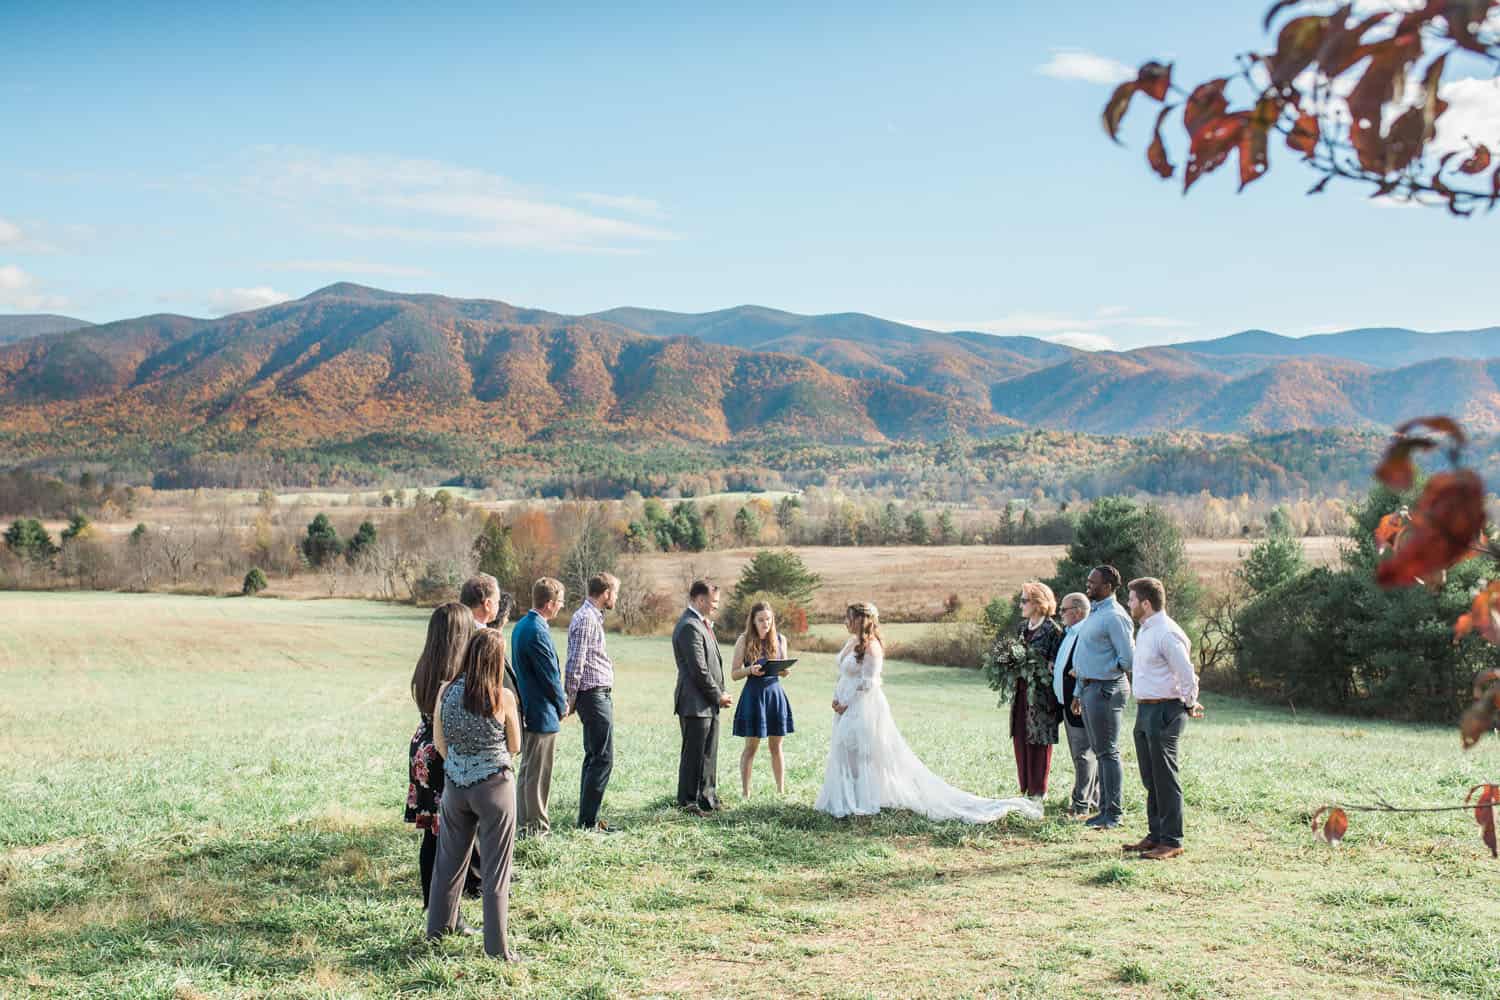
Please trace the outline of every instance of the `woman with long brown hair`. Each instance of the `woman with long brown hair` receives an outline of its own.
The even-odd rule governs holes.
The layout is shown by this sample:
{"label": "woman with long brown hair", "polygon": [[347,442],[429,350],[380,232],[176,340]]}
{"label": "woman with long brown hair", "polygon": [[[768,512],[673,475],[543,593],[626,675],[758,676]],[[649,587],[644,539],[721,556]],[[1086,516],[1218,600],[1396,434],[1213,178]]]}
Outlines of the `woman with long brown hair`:
{"label": "woman with long brown hair", "polygon": [[506,668],[505,641],[497,629],[482,629],[474,635],[465,651],[461,674],[439,691],[434,718],[434,741],[444,759],[445,782],[441,810],[442,833],[426,932],[431,939],[454,931],[464,871],[477,834],[480,844],[485,951],[490,956],[511,962],[517,959],[508,946],[508,901],[516,822],[516,787],[513,759],[520,749],[521,733],[515,696],[504,685]]}
{"label": "woman with long brown hair", "polygon": [[1015,810],[1033,819],[1041,819],[1041,807],[1026,799],[985,799],[954,788],[928,770],[910,749],[897,728],[882,688],[884,648],[876,606],[865,601],[849,605],[845,623],[850,636],[838,658],[839,674],[832,705],[835,715],[824,784],[814,808],[837,817],[876,814],[883,808],[909,809],[935,820],[956,819],[971,823],[991,822]]}
{"label": "woman with long brown hair", "polygon": [[746,740],[740,759],[740,772],[743,796],[749,798],[753,762],[761,739],[767,739],[773,776],[778,793],[785,792],[784,764],[782,738],[795,730],[790,702],[779,680],[788,670],[766,672],[766,663],[771,660],[786,659],[787,649],[786,640],[777,629],[774,611],[768,603],[758,602],[749,610],[744,630],[735,644],[731,666],[731,679],[746,680],[737,703],[733,726],[733,734]]}
{"label": "woman with long brown hair", "polygon": [[[424,909],[427,905],[440,834],[439,809],[445,781],[441,758],[433,740],[433,715],[439,690],[458,675],[469,640],[476,627],[472,612],[461,603],[451,602],[436,607],[429,619],[425,644],[412,675],[411,692],[421,718],[409,746],[409,785],[404,819],[424,832],[418,856]],[[471,892],[478,889],[478,876],[471,873]]]}

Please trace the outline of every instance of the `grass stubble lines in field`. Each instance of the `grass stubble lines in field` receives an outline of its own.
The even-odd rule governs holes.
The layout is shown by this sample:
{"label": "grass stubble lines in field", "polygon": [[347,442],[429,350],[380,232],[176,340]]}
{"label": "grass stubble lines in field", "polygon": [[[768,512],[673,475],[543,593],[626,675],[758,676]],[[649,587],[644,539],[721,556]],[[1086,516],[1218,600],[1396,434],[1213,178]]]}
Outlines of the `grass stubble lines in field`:
{"label": "grass stubble lines in field", "polygon": [[[811,654],[788,682],[800,729],[788,742],[788,796],[776,800],[762,760],[753,798],[740,801],[733,770],[739,742],[725,736],[719,769],[729,813],[695,822],[670,809],[678,742],[670,711],[671,654],[662,640],[610,637],[619,667],[617,763],[605,811],[628,831],[607,839],[568,831],[520,846],[513,909],[514,944],[537,960],[519,969],[486,963],[472,940],[425,946],[415,894],[415,837],[399,820],[412,715],[404,689],[426,614],[378,605],[72,595],[0,595],[0,615],[23,624],[4,640],[17,659],[43,645],[62,658],[50,673],[8,668],[0,724],[29,742],[29,752],[0,754],[7,817],[0,825],[0,996],[223,997],[990,996],[1030,997],[1493,996],[1500,992],[1494,866],[1477,851],[1465,815],[1371,817],[1336,851],[1310,842],[1302,817],[1332,790],[1408,801],[1453,795],[1486,776],[1487,758],[1459,752],[1448,729],[1346,721],[1214,698],[1184,748],[1190,851],[1181,863],[1159,866],[1118,859],[1117,844],[1058,819],[974,829],[897,814],[841,824],[812,811],[826,747],[831,657]],[[898,721],[920,755],[947,778],[981,793],[1010,794],[1014,782],[1004,714],[976,676],[894,662],[888,687]],[[554,814],[561,829],[576,809],[579,731],[570,724],[559,743]],[[72,643],[52,642],[54,623],[114,618],[122,629],[75,630]],[[1141,798],[1126,744],[1127,834],[1138,834]],[[201,660],[151,655],[151,633],[197,647]],[[131,663],[104,668],[122,631],[133,636]],[[1072,774],[1059,754],[1049,808],[1057,809]],[[264,651],[291,648],[298,664]]]}

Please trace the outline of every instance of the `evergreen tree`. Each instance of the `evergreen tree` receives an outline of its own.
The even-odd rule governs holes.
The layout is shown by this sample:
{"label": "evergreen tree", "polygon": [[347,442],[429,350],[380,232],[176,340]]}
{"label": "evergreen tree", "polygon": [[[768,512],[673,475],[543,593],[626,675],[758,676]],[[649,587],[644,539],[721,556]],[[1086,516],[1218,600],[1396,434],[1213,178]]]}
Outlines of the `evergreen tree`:
{"label": "evergreen tree", "polygon": [[38,562],[46,561],[58,552],[58,548],[39,520],[33,519],[17,519],[10,525],[4,536],[7,547],[18,556]]}
{"label": "evergreen tree", "polygon": [[1116,598],[1125,603],[1124,584],[1135,577],[1158,577],[1165,587],[1170,615],[1182,624],[1195,619],[1203,588],[1188,565],[1185,546],[1180,530],[1167,512],[1156,505],[1141,506],[1126,497],[1100,498],[1078,522],[1073,539],[1048,584],[1057,596],[1081,590],[1092,567],[1108,563],[1121,573],[1122,587]]}
{"label": "evergreen tree", "polygon": [[88,534],[90,530],[91,523],[87,517],[81,513],[74,513],[70,519],[69,523],[61,533],[61,541],[65,544]]}
{"label": "evergreen tree", "polygon": [[1301,574],[1307,567],[1301,544],[1296,539],[1284,534],[1272,533],[1252,547],[1248,555],[1236,572],[1239,577],[1253,594],[1261,594]]}
{"label": "evergreen tree", "polygon": [[355,564],[362,554],[373,550],[377,537],[377,528],[371,521],[367,520],[360,524],[355,535],[348,541],[345,551],[346,559],[351,565]]}
{"label": "evergreen tree", "polygon": [[487,517],[475,541],[473,549],[479,571],[494,576],[499,583],[502,590],[514,590],[521,592],[529,590],[516,579],[519,574],[519,562],[512,542],[510,530],[503,522],[499,514],[491,512]]}
{"label": "evergreen tree", "polygon": [[322,567],[325,562],[342,554],[343,545],[334,527],[325,513],[320,513],[308,524],[306,535],[301,544],[302,553],[312,567]]}
{"label": "evergreen tree", "polygon": [[945,509],[939,513],[937,524],[937,540],[940,545],[953,545],[959,542],[959,533],[955,521],[951,512]]}
{"label": "evergreen tree", "polygon": [[878,534],[882,545],[899,545],[903,540],[904,530],[899,510],[894,501],[887,501],[881,513],[878,523]]}
{"label": "evergreen tree", "polygon": [[916,545],[926,545],[931,541],[926,518],[920,510],[911,510],[906,517],[906,539],[909,544]]}
{"label": "evergreen tree", "polygon": [[795,552],[789,550],[765,550],[758,552],[744,568],[734,590],[736,600],[760,593],[769,593],[784,597],[800,604],[807,602],[821,585],[821,577],[810,572],[801,558]]}
{"label": "evergreen tree", "polygon": [[740,545],[748,545],[758,540],[761,532],[761,526],[758,515],[748,507],[742,507],[736,512],[733,523],[734,536]]}
{"label": "evergreen tree", "polygon": [[795,525],[800,513],[802,505],[797,497],[788,495],[782,498],[777,507],[776,516],[777,523],[782,532],[789,534]]}

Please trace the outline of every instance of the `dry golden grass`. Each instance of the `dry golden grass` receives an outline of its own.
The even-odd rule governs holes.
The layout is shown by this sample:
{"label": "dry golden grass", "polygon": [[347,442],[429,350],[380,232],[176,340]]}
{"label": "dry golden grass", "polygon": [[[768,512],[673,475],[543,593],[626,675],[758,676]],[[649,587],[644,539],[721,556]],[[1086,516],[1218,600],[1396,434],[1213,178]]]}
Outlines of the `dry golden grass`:
{"label": "dry golden grass", "polygon": [[[793,549],[824,582],[810,609],[816,617],[837,616],[851,600],[873,600],[887,619],[934,620],[942,614],[945,597],[956,592],[966,607],[981,605],[997,594],[1011,595],[1026,581],[1050,576],[1065,550],[1063,546],[906,546],[898,547],[804,547]],[[660,553],[632,558],[652,588],[670,593],[683,592],[695,574],[730,585],[758,549],[746,548],[700,553]],[[1192,540],[1187,543],[1189,561],[1201,578],[1213,585],[1250,549],[1251,542],[1239,540]],[[1303,539],[1308,559],[1317,565],[1336,562],[1343,539],[1335,536]]]}

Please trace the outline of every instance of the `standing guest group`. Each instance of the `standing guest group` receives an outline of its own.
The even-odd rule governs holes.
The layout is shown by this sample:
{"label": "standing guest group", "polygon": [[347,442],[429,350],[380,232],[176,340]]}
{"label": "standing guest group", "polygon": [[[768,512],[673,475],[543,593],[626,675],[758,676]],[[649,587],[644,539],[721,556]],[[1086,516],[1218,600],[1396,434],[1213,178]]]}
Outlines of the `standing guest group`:
{"label": "standing guest group", "polygon": [[[839,818],[904,808],[936,820],[987,823],[1012,813],[1040,820],[1055,745],[1063,728],[1076,774],[1066,813],[1098,832],[1123,826],[1120,738],[1126,704],[1134,688],[1137,710],[1133,739],[1146,800],[1145,833],[1123,851],[1161,862],[1183,854],[1183,803],[1178,750],[1188,719],[1204,716],[1186,634],[1167,614],[1167,595],[1159,579],[1130,580],[1125,605],[1118,600],[1121,573],[1106,564],[1089,572],[1085,593],[1067,593],[1059,603],[1045,583],[1023,585],[1018,639],[1048,668],[1040,679],[1018,680],[1009,717],[1021,796],[991,800],[954,787],[929,770],[904,741],[883,691],[884,642],[878,609],[868,601],[849,604],[833,696],[830,746],[816,809]],[[616,606],[620,580],[604,572],[587,580],[587,594],[568,622],[566,660],[560,660],[550,630],[567,597],[563,583],[545,576],[532,585],[530,610],[513,625],[508,656],[502,631],[514,615],[515,601],[486,573],[465,582],[459,600],[434,609],[410,684],[421,720],[410,742],[406,820],[423,832],[418,858],[427,937],[482,934],[488,956],[517,962],[507,936],[513,853],[517,837],[547,837],[553,829],[549,806],[556,741],[563,722],[576,715],[582,730],[583,752],[576,827],[599,835],[619,832],[601,813],[614,761],[614,665],[607,648],[604,616]],[[685,815],[703,817],[722,809],[717,783],[720,713],[734,706],[732,734],[745,740],[739,763],[742,796],[749,797],[754,758],[765,740],[776,791],[785,792],[784,737],[794,732],[792,708],[782,683],[790,671],[786,642],[769,604],[757,603],[750,610],[726,668],[714,628],[720,588],[697,579],[671,637],[678,675],[672,699],[681,737],[676,802]],[[483,928],[472,928],[458,912],[461,895],[480,898]],[[727,682],[743,680],[737,707]]]}

